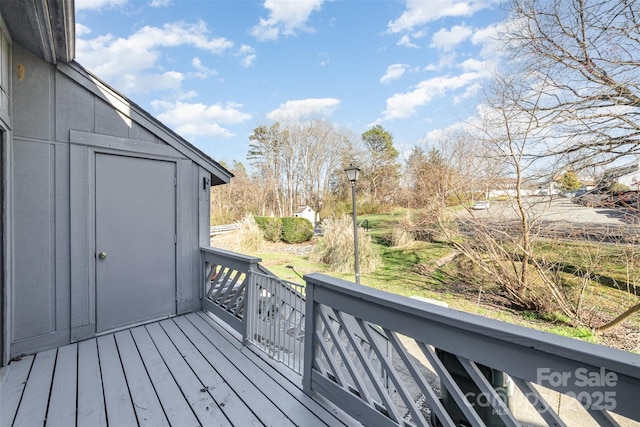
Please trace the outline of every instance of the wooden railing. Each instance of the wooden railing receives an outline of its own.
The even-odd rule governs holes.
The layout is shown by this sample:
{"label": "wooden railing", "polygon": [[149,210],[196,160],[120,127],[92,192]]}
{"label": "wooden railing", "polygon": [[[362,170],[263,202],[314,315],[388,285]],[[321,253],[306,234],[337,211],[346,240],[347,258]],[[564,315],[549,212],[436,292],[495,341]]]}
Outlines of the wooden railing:
{"label": "wooden railing", "polygon": [[302,374],[304,341],[304,313],[305,307],[304,286],[278,278],[259,264],[261,259],[208,247],[201,249],[204,267],[204,288],[203,309],[213,314],[224,321],[243,336],[243,342],[250,342],[274,359],[289,367],[298,374]]}
{"label": "wooden railing", "polygon": [[[634,354],[501,322],[380,291],[320,274],[305,275],[307,305],[305,350],[304,389],[308,394],[319,393],[367,425],[425,426],[430,425],[521,426],[525,417],[532,425],[586,425],[583,421],[590,418],[602,426],[624,424],[624,416],[636,423],[640,420],[640,355]],[[370,362],[372,349],[385,375]],[[384,351],[387,340],[393,346],[393,358]],[[386,339],[381,341],[371,330],[378,330]],[[357,336],[368,337],[366,346]],[[564,399],[560,411],[558,399]]]}
{"label": "wooden railing", "polygon": [[449,426],[586,425],[585,419],[602,426],[635,425],[640,421],[640,355],[634,354],[509,324],[380,291],[320,274],[305,275],[306,287],[279,279],[262,267],[259,259],[213,248],[201,248],[205,273],[203,307],[241,333],[245,340],[302,375],[303,389],[309,394],[319,393],[365,425],[418,426]]}
{"label": "wooden railing", "polygon": [[247,318],[247,339],[256,345],[270,357],[281,362],[297,373],[301,375],[304,359],[303,351],[304,347],[304,313],[305,309],[304,286],[280,279],[270,274],[256,272],[252,276],[251,284],[248,288],[249,293],[248,302],[248,313],[252,313]]}
{"label": "wooden railing", "polygon": [[208,247],[202,247],[201,251],[204,269],[203,298],[203,309],[210,312],[221,319],[238,332],[246,336],[246,325],[244,321],[246,304],[246,285],[253,272],[258,271],[258,264],[261,260],[260,258],[248,256],[220,249]]}

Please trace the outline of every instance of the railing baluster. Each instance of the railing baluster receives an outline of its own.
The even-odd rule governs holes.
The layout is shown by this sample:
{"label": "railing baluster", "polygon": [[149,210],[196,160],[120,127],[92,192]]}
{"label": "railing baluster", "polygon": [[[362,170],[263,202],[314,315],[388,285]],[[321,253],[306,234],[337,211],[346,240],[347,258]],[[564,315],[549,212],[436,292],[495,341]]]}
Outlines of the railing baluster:
{"label": "railing baluster", "polygon": [[361,329],[371,346],[371,348],[376,355],[382,367],[382,371],[389,373],[389,378],[394,384],[396,390],[407,407],[413,419],[420,421],[421,425],[428,425],[422,414],[415,405],[415,402],[411,399],[409,390],[404,383],[398,379],[398,374],[396,371],[387,355],[383,354],[379,346],[375,345],[375,342],[368,328],[372,326],[360,319],[356,319]]}
{"label": "railing baluster", "polygon": [[[334,343],[333,350],[338,354],[350,377],[351,381],[347,381],[343,374],[343,370],[334,363],[330,363],[334,371],[341,380],[343,387],[347,389],[349,386],[353,385],[357,390],[361,398],[370,403],[373,401],[368,391],[357,372],[357,368],[349,354],[348,349],[344,349],[342,345],[335,345],[341,341],[341,340],[335,323],[323,309],[319,314],[325,330],[326,330]],[[353,349],[354,352],[358,350]]]}
{"label": "railing baluster", "polygon": [[385,333],[389,339],[392,346],[400,357],[412,378],[415,380],[419,388],[425,397],[432,411],[436,413],[437,417],[444,426],[454,427],[455,424],[440,402],[434,391],[421,374],[415,364],[408,355],[406,350],[398,338],[396,333],[384,328]]}
{"label": "railing baluster", "polygon": [[[501,397],[496,392],[492,385],[490,384],[474,362],[464,358],[456,356],[459,361],[478,387],[480,389],[480,393],[490,397],[489,401],[495,412],[507,427],[516,427],[520,426],[519,422],[514,419],[509,408],[505,404]],[[477,399],[480,396],[476,396]]]}
{"label": "railing baluster", "polygon": [[529,397],[533,397],[533,401],[530,400],[530,402],[547,424],[554,427],[567,427],[565,423],[560,418],[540,393],[527,381],[522,380],[516,377],[512,377],[511,379],[524,395]]}
{"label": "railing baluster", "polygon": [[599,410],[587,409],[588,414],[597,422],[600,427],[620,427],[622,426],[607,413],[607,412]]}
{"label": "railing baluster", "polygon": [[[399,423],[402,418],[399,414],[397,408],[392,402],[386,390],[386,387],[381,382],[370,362],[364,355],[360,345],[358,345],[358,340],[354,332],[349,328],[345,328],[344,331],[348,340],[353,348],[355,353],[367,374],[369,379],[378,395],[386,411],[386,415],[394,421]],[[334,309],[333,311],[340,324],[345,324],[343,313]],[[362,329],[358,332],[364,333]]]}

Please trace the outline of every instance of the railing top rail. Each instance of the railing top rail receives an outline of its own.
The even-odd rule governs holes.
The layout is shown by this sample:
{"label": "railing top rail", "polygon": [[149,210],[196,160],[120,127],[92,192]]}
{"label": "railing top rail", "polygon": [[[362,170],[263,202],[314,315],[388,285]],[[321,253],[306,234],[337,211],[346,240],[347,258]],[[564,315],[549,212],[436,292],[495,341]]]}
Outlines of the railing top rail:
{"label": "railing top rail", "polygon": [[[490,366],[497,360],[502,364],[511,357],[521,353],[524,346],[532,356],[527,365],[534,363],[534,355],[544,353],[547,362],[554,360],[559,363],[568,360],[617,372],[640,381],[640,355],[532,329],[444,307],[428,304],[398,295],[360,285],[318,273],[304,275],[305,282],[314,285],[314,301],[336,308],[371,322],[432,344],[440,348]],[[510,360],[508,364],[513,366],[523,362]],[[415,317],[416,322],[407,322],[407,316]],[[428,326],[439,326],[439,332]],[[336,294],[341,294],[346,298],[336,298]],[[500,347],[501,354],[493,353]],[[501,366],[491,366],[497,369],[505,369]],[[483,356],[482,347],[488,351]],[[514,349],[513,354],[507,349]]]}
{"label": "railing top rail", "polygon": [[240,260],[247,262],[256,263],[262,261],[262,259],[258,257],[251,256],[238,253],[208,246],[201,246],[200,249],[203,253],[206,253],[224,257]]}
{"label": "railing top rail", "polygon": [[290,285],[294,287],[305,287],[306,285],[283,279],[275,275],[266,269],[264,270],[261,269],[261,264],[258,269],[254,272],[256,275],[261,277],[273,279],[285,284]]}

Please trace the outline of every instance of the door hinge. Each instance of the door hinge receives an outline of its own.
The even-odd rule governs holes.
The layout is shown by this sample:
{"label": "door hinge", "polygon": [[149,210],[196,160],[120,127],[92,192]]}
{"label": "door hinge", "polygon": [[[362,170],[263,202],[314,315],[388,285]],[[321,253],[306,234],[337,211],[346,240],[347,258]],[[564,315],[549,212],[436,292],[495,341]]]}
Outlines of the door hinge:
{"label": "door hinge", "polygon": [[177,242],[177,235],[174,235],[174,244],[178,243]]}
{"label": "door hinge", "polygon": [[174,176],[174,186],[177,186],[177,176]]}

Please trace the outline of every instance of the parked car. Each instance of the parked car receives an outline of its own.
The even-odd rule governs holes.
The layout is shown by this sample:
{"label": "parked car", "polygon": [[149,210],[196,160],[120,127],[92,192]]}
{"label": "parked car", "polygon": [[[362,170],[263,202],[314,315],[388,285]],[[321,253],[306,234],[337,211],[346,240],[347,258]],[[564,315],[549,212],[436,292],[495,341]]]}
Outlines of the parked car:
{"label": "parked car", "polygon": [[598,207],[602,205],[602,201],[608,197],[607,193],[595,190],[581,192],[580,189],[572,199],[572,202],[585,206],[590,207]]}
{"label": "parked car", "polygon": [[[578,195],[578,191],[581,191],[579,190],[577,191],[563,191],[559,193],[559,196],[565,198],[572,198],[577,196]],[[581,193],[579,194],[584,194],[582,193]]]}
{"label": "parked car", "polygon": [[612,207],[618,207],[630,209],[636,209],[638,206],[638,192],[634,190],[624,192],[615,194],[608,198],[607,201],[610,201]]}
{"label": "parked car", "polygon": [[476,210],[485,210],[490,208],[490,202],[488,201],[476,201],[471,207],[471,209]]}

